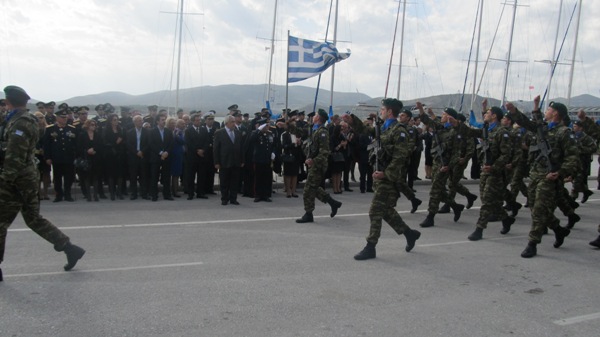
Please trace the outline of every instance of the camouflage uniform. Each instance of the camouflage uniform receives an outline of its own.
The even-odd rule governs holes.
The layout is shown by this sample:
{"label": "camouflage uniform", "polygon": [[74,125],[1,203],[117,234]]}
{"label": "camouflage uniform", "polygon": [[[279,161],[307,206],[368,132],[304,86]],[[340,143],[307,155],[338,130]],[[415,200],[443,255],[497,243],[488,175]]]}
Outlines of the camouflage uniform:
{"label": "camouflage uniform", "polygon": [[[469,129],[460,127],[455,130],[456,131],[452,148],[454,149],[452,158],[450,162],[450,175],[448,187],[449,189],[449,199],[454,200],[457,193],[458,193],[466,197],[472,198],[472,195],[468,189],[463,185],[460,182],[464,175],[464,171],[468,165],[470,157],[474,150],[474,143],[471,137],[466,134],[463,130]],[[462,163],[459,162],[463,159]],[[461,123],[460,125],[465,125]]]}
{"label": "camouflage uniform", "polygon": [[369,212],[370,224],[370,230],[367,238],[367,242],[373,244],[377,244],[381,231],[383,219],[400,235],[410,229],[403,220],[395,209],[396,204],[400,194],[399,183],[404,181],[403,170],[412,153],[413,145],[405,126],[399,123],[396,123],[381,134],[381,146],[379,158],[381,164],[378,171],[383,171],[385,175],[384,179],[374,181],[375,191]]}
{"label": "camouflage uniform", "polygon": [[[531,181],[528,187],[529,201],[532,218],[532,226],[529,236],[529,241],[534,244],[540,243],[545,227],[552,228],[555,232],[563,230],[558,219],[554,215],[554,211],[557,206],[557,200],[563,188],[563,179],[572,175],[576,172],[579,163],[578,156],[578,151],[571,129],[561,124],[553,127],[543,126],[543,132],[551,150],[549,163],[539,157],[540,150],[538,146],[539,140],[537,136],[533,138],[529,151],[530,177]],[[535,133],[538,127],[536,122],[531,121],[517,110],[512,116],[518,124]],[[559,178],[553,181],[545,178],[550,170],[550,165],[556,165]]]}
{"label": "camouflage uniform", "polygon": [[[482,229],[487,228],[488,219],[492,216],[496,216],[504,222],[509,216],[502,206],[503,200],[500,196],[504,195],[505,185],[505,166],[510,163],[511,159],[513,145],[509,133],[509,129],[500,125],[499,121],[496,125],[489,126],[488,133],[489,155],[488,161],[491,168],[490,172],[481,171],[480,182],[480,195],[482,204],[479,217],[476,226]],[[462,132],[470,137],[483,138],[483,133],[482,129],[471,129],[461,124]],[[482,148],[479,154],[479,162],[485,166],[484,152]]]}
{"label": "camouflage uniform", "polygon": [[70,239],[51,223],[39,214],[40,208],[38,193],[39,175],[34,154],[36,145],[39,139],[39,132],[36,118],[32,116],[24,109],[20,109],[4,124],[4,129],[0,134],[0,139],[5,155],[0,176],[0,263],[3,260],[7,230],[20,211],[27,226],[39,235],[54,245],[55,250],[62,251]]}
{"label": "camouflage uniform", "polygon": [[527,187],[523,180],[526,177],[528,169],[527,161],[528,153],[529,143],[531,138],[531,133],[526,131],[523,127],[515,128],[511,131],[511,138],[514,140],[512,168],[512,175],[510,178],[510,192],[513,198],[517,198],[519,191],[528,199]]}
{"label": "camouflage uniform", "polygon": [[326,171],[328,166],[328,158],[330,153],[329,144],[329,134],[327,128],[322,124],[318,129],[314,130],[310,136],[310,143],[308,151],[307,158],[312,159],[313,165],[308,170],[308,174],[303,193],[304,208],[306,212],[312,212],[315,208],[315,198],[325,203],[329,199],[329,195],[321,186]]}
{"label": "camouflage uniform", "polygon": [[574,177],[573,183],[573,187],[574,197],[576,200],[578,192],[585,192],[589,191],[587,183],[587,180],[590,173],[590,165],[592,161],[592,155],[597,151],[597,145],[594,139],[582,131],[575,134],[575,137],[579,151],[582,168]]}

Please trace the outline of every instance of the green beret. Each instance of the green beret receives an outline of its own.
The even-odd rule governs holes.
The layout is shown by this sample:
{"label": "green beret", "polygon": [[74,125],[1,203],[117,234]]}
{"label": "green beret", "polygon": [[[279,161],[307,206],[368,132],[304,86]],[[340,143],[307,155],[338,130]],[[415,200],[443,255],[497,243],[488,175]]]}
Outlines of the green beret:
{"label": "green beret", "polygon": [[6,99],[12,102],[14,100],[18,102],[26,101],[30,99],[30,96],[26,93],[24,89],[20,88],[21,87],[11,85],[4,88],[5,95]]}
{"label": "green beret", "polygon": [[552,102],[549,103],[549,107],[550,107],[557,111],[562,120],[568,118],[568,111],[567,106],[561,103],[552,101]]}
{"label": "green beret", "polygon": [[329,117],[327,113],[324,109],[318,109],[318,114],[322,120],[324,122],[328,121]]}
{"label": "green beret", "polygon": [[445,108],[444,111],[446,113],[455,119],[459,118],[458,117],[458,113],[455,109],[451,108]]}

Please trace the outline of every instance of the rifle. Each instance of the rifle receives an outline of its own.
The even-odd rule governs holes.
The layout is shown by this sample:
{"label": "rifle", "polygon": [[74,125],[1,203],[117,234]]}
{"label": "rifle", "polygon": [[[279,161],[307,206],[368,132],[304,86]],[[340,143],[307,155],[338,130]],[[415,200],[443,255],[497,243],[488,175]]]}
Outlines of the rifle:
{"label": "rifle", "polygon": [[445,162],[444,155],[444,150],[443,145],[440,140],[438,135],[438,131],[434,129],[433,136],[437,146],[433,149],[436,153],[436,156],[438,156],[442,164],[442,166],[448,166],[448,163]]}
{"label": "rifle", "polygon": [[484,156],[484,166],[488,166],[493,164],[492,161],[490,150],[489,139],[489,132],[488,127],[489,127],[488,123],[484,123],[482,131],[483,135],[483,137],[480,143],[480,147]]}
{"label": "rifle", "polygon": [[308,125],[308,138],[303,141],[302,146],[303,151],[307,159],[309,158],[313,158],[311,157],[312,139],[312,131],[313,125],[309,124]]}
{"label": "rifle", "polygon": [[[550,156],[552,150],[543,130],[544,127],[542,123],[538,123],[537,128],[537,138],[538,142],[533,148],[534,151],[539,149],[539,153],[535,160],[539,162],[547,167],[547,173],[554,172],[558,171],[559,165],[552,163]],[[532,151],[531,147],[529,151]]]}
{"label": "rifle", "polygon": [[375,124],[375,138],[367,148],[367,151],[371,152],[370,159],[371,163],[374,167],[374,171],[380,171],[380,163],[381,157],[380,159],[381,143],[381,127],[384,121],[377,117]]}

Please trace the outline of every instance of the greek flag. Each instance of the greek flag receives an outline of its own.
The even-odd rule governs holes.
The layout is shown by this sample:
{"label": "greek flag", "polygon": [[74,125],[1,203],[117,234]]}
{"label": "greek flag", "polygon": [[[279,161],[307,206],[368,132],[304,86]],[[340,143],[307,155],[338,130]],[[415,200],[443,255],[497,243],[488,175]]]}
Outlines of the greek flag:
{"label": "greek flag", "polygon": [[323,72],[328,68],[335,63],[350,57],[350,50],[344,53],[339,52],[333,43],[325,42],[326,43],[302,39],[297,37],[289,36],[288,47],[289,45],[288,58],[288,83],[297,82],[304,80],[317,75]]}

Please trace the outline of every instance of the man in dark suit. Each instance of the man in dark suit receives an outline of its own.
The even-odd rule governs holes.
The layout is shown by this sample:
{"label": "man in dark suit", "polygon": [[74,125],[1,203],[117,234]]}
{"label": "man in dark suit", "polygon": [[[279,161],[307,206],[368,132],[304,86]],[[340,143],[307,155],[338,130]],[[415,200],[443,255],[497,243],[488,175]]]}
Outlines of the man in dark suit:
{"label": "man in dark suit", "polygon": [[214,111],[210,110],[205,117],[205,123],[204,127],[208,133],[208,145],[207,149],[205,153],[205,158],[207,161],[207,170],[206,175],[205,194],[216,194],[214,191],[214,181],[215,171],[213,159],[213,146],[214,136],[215,132],[219,129],[218,123],[214,123]]}
{"label": "man in dark suit", "polygon": [[229,115],[224,118],[224,127],[215,132],[213,147],[214,159],[214,167],[219,173],[221,197],[222,205],[227,205],[229,202],[234,205],[239,205],[237,198],[241,168],[244,164],[242,153],[243,140],[241,132],[236,127],[234,116]]}
{"label": "man in dark suit", "polygon": [[172,200],[170,184],[170,161],[168,157],[172,147],[173,141],[173,132],[165,127],[166,115],[159,115],[157,118],[157,127],[151,130],[149,136],[149,141],[148,158],[150,165],[150,192],[152,201],[157,201],[158,197],[158,179],[160,178],[163,189],[163,196],[165,200]]}
{"label": "man in dark suit", "polygon": [[139,180],[139,186],[140,196],[144,199],[148,199],[148,177],[149,165],[145,156],[148,151],[149,131],[150,130],[142,128],[143,120],[142,116],[138,115],[133,118],[133,128],[127,131],[126,136],[126,144],[130,182],[130,190],[131,194],[130,199],[133,200],[137,199],[138,195],[138,178]]}
{"label": "man in dark suit", "polygon": [[201,124],[201,118],[199,113],[196,113],[191,116],[191,124],[186,130],[184,135],[186,151],[186,169],[187,179],[186,177],[187,186],[188,200],[193,200],[195,191],[197,198],[206,199],[205,190],[207,171],[207,166],[206,153],[209,145],[208,138],[208,131]]}

